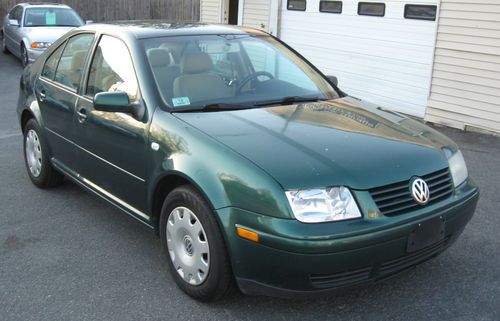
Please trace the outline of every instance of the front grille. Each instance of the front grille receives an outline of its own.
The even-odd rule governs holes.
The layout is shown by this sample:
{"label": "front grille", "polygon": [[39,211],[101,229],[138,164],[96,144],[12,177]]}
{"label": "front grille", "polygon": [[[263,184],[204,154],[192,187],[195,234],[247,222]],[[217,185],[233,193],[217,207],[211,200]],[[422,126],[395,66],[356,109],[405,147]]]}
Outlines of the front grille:
{"label": "front grille", "polygon": [[[409,186],[411,180],[407,180],[396,183],[372,189],[369,191],[378,208],[383,215],[392,216],[403,214],[422,207],[422,205],[418,204],[412,197]],[[430,193],[429,202],[425,205],[430,205],[445,199],[451,195],[453,191],[453,182],[448,168],[440,170],[420,177],[427,183]]]}
{"label": "front grille", "polygon": [[348,285],[351,285],[371,279],[370,278],[372,267],[367,267],[365,268],[359,269],[343,272],[331,274],[321,274],[311,275],[310,279],[314,287],[319,288],[331,288],[340,287]]}
{"label": "front grille", "polygon": [[398,273],[416,265],[429,259],[443,250],[448,242],[449,238],[445,238],[439,242],[426,248],[420,250],[397,259],[391,260],[384,263],[380,265],[378,272],[379,277],[386,277]]}
{"label": "front grille", "polygon": [[449,245],[450,235],[439,242],[431,245],[415,252],[406,254],[398,258],[386,261],[378,262],[373,262],[372,265],[352,270],[328,274],[315,274],[309,276],[313,287],[320,289],[328,289],[346,287],[368,282],[379,281],[400,273],[432,258],[444,250]]}

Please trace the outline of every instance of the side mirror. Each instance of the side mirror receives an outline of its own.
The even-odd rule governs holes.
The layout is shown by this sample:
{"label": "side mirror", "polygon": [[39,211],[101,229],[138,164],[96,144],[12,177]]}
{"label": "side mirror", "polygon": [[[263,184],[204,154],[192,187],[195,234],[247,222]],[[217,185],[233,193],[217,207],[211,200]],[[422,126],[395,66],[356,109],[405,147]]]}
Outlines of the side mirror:
{"label": "side mirror", "polygon": [[330,82],[334,84],[336,86],[338,86],[338,80],[336,76],[335,76],[330,75],[326,76]]}
{"label": "side mirror", "polygon": [[93,24],[95,22],[92,20],[86,20],[85,23],[87,25]]}
{"label": "side mirror", "polygon": [[132,113],[133,109],[128,96],[126,92],[102,92],[95,95],[93,105],[94,103],[94,109],[96,110],[108,112],[117,112]]}
{"label": "side mirror", "polygon": [[14,19],[9,19],[8,23],[10,27],[11,26],[15,26],[19,27],[20,25],[18,20]]}

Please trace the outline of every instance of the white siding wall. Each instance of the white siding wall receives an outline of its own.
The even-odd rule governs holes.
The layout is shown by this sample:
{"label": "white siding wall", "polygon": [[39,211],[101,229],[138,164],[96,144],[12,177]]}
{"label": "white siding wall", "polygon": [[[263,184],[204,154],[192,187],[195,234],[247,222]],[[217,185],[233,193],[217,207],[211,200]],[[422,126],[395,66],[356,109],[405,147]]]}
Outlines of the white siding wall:
{"label": "white siding wall", "polygon": [[386,3],[386,17],[357,16],[357,7],[358,1],[348,0],[343,1],[343,14],[319,13],[319,0],[307,0],[307,12],[287,10],[287,1],[283,0],[280,30],[281,38],[297,50],[326,74],[338,76],[340,88],[354,96],[371,101],[387,108],[423,117],[427,103],[434,52],[436,21],[410,20],[404,18],[404,7],[405,3],[438,5],[438,0],[427,0],[405,1],[399,0],[373,1]]}
{"label": "white siding wall", "polygon": [[269,22],[271,6],[271,0],[243,0],[243,15],[241,25],[254,28],[266,30],[267,31],[269,27]]}
{"label": "white siding wall", "polygon": [[221,21],[222,4],[222,0],[201,0],[200,5],[200,21],[208,23],[220,23]]}
{"label": "white siding wall", "polygon": [[434,122],[441,123],[460,128],[471,126],[493,131],[500,132],[500,0],[442,0],[433,72],[431,92],[425,119]]}

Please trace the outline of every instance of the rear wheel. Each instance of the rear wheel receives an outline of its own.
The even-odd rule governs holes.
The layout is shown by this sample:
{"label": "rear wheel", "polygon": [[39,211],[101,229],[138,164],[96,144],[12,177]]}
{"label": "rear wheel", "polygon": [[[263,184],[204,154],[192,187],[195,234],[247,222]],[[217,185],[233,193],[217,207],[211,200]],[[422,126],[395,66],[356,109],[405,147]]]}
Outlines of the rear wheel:
{"label": "rear wheel", "polygon": [[234,281],[227,251],[219,226],[210,207],[201,195],[191,185],[185,185],[173,190],[167,197],[162,208],[160,220],[160,237],[168,256],[168,261],[171,274],[177,284],[186,294],[200,301],[213,301],[223,298],[235,288]]}
{"label": "rear wheel", "polygon": [[25,67],[27,66],[29,62],[29,58],[27,50],[24,44],[21,44],[21,62],[23,67]]}
{"label": "rear wheel", "polygon": [[53,187],[61,184],[63,180],[63,175],[56,171],[50,163],[45,142],[40,134],[40,128],[34,119],[30,119],[27,123],[24,129],[24,155],[26,167],[31,180],[36,186],[44,188]]}

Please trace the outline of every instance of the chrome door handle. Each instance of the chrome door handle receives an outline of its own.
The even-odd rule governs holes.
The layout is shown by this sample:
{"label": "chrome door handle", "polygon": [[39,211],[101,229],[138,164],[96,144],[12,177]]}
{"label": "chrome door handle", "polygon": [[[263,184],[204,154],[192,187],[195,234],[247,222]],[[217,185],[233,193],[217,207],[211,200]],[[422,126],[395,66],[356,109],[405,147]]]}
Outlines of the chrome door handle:
{"label": "chrome door handle", "polygon": [[45,91],[41,91],[39,94],[39,98],[41,102],[45,101],[46,97],[46,95]]}
{"label": "chrome door handle", "polygon": [[82,108],[77,111],[77,117],[79,122],[81,123],[85,122],[85,121],[87,118],[87,114],[86,109]]}

